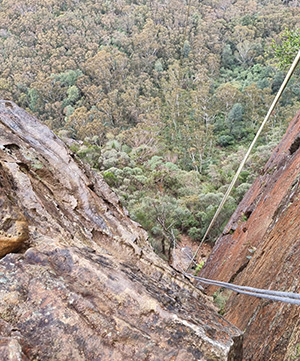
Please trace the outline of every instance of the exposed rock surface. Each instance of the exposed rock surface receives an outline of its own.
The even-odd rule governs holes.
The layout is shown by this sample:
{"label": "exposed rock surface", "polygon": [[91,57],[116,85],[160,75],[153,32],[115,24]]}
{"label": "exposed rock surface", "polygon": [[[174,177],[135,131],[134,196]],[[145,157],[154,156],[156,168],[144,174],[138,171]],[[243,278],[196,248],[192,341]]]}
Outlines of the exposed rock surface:
{"label": "exposed rock surface", "polygon": [[[262,172],[242,201],[226,227],[224,233],[217,242],[212,254],[202,272],[202,276],[223,281],[260,288],[299,293],[300,287],[299,280],[300,270],[299,265],[300,255],[300,118],[299,112],[290,125],[282,141],[274,151]],[[293,306],[276,302],[268,301],[234,293],[230,297],[226,305],[225,314],[226,318],[245,331],[244,352],[244,360],[286,360],[300,360],[300,329],[299,306]],[[211,287],[209,292],[214,292],[215,288]],[[228,292],[224,292],[224,297],[228,297]]]}
{"label": "exposed rock surface", "polygon": [[208,298],[154,254],[146,239],[146,233],[127,217],[116,196],[96,173],[81,163],[49,129],[10,101],[0,101],[0,243],[1,255],[14,250],[20,253],[8,253],[0,262],[0,360],[51,360],[55,361],[100,360],[114,361],[137,360],[177,361],[208,360],[242,360],[242,339],[241,332],[217,314]]}

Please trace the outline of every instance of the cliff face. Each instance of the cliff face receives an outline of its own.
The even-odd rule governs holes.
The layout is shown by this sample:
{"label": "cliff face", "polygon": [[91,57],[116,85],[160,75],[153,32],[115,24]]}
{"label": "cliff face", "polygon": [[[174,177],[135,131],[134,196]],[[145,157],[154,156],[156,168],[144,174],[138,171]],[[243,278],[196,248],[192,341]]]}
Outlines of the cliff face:
{"label": "cliff face", "polygon": [[[204,277],[260,288],[299,293],[300,228],[300,112],[290,124],[284,137],[269,159],[262,172],[248,192],[233,215],[216,245],[202,273]],[[300,360],[300,330],[299,307],[285,304],[258,299],[248,296],[224,292],[222,296],[226,298],[230,296],[225,309],[225,317],[245,332],[244,339],[244,360]],[[214,293],[215,289],[210,287],[209,291]]]}
{"label": "cliff face", "polygon": [[49,129],[11,102],[0,100],[0,255],[4,256],[0,261],[0,360],[73,360],[161,360],[241,360],[241,332],[216,313],[209,299],[154,254],[146,239],[146,233],[127,217],[116,196],[97,174],[81,163]]}

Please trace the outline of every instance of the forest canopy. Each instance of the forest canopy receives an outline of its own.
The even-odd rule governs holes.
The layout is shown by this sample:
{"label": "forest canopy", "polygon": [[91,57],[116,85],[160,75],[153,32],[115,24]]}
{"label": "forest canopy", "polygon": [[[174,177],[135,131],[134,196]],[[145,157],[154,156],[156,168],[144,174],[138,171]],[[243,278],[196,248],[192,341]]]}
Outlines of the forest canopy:
{"label": "forest canopy", "polygon": [[[0,4],[0,97],[12,100],[38,117],[62,136],[74,139],[72,149],[102,173],[107,182],[115,189],[133,217],[147,229],[157,249],[167,256],[172,239],[184,234],[195,240],[200,239],[229,182],[282,82],[285,70],[300,46],[300,1],[254,0],[171,0],[86,0],[49,0],[42,2],[35,0],[2,0]],[[284,94],[256,149],[239,180],[237,187],[209,239],[215,238],[258,172],[285,129],[288,122],[300,107],[300,88],[299,77],[294,77]]]}

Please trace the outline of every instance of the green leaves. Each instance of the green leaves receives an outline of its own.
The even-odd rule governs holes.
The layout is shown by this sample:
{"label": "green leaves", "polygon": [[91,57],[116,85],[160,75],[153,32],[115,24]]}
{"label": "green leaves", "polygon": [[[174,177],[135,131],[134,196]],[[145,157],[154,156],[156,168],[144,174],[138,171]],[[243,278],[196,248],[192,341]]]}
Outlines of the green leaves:
{"label": "green leaves", "polygon": [[275,59],[280,69],[285,70],[291,65],[295,57],[300,49],[300,29],[290,29],[286,28],[280,38],[280,43],[276,43],[274,40],[272,47]]}
{"label": "green leaves", "polygon": [[[53,128],[85,142],[72,144],[80,157],[102,172],[104,178],[116,191],[132,215],[149,231],[158,252],[166,252],[179,233],[196,240],[201,238],[236,168],[240,155],[252,139],[271,102],[272,95],[280,86],[283,75],[268,64],[265,49],[282,33],[281,40],[274,44],[274,55],[282,69],[291,62],[299,46],[299,29],[283,30],[284,24],[298,24],[300,8],[281,5],[280,1],[262,1],[258,13],[256,1],[222,1],[195,1],[186,23],[186,1],[100,1],[92,0],[72,2],[72,6],[67,6],[58,0],[35,2],[34,11],[26,5],[24,15],[19,11],[18,1],[8,0],[1,3],[0,18],[5,20],[0,33],[0,96],[12,99],[35,114]],[[251,157],[247,170],[239,179],[235,194],[236,202],[231,198],[209,239],[213,241],[261,167],[275,144],[267,131],[256,153]],[[292,116],[299,107],[300,99],[299,83],[295,80],[287,89],[269,126],[272,134],[278,133],[277,141],[285,126],[284,120]]]}

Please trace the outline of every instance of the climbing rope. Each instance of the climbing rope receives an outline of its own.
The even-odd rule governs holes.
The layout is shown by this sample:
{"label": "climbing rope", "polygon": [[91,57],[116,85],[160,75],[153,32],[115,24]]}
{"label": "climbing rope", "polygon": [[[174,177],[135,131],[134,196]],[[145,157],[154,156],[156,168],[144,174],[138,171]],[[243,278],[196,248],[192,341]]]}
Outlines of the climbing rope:
{"label": "climbing rope", "polygon": [[259,129],[248,150],[237,171],[222,200],[203,237],[186,270],[186,271],[190,268],[202,245],[207,236],[215,222],[231,192],[245,164],[253,148],[265,125],[269,119],[283,92],[287,84],[295,70],[300,60],[300,49],[284,80],[266,116]]}

